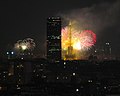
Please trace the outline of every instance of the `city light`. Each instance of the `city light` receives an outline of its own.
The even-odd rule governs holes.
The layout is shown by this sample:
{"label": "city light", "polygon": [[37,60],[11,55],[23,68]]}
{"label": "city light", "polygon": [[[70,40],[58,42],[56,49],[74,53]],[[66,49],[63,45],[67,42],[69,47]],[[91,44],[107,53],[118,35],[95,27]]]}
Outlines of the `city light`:
{"label": "city light", "polygon": [[77,74],[73,73],[73,77],[74,76]]}
{"label": "city light", "polygon": [[80,91],[78,90],[80,89],[76,89],[76,92]]}

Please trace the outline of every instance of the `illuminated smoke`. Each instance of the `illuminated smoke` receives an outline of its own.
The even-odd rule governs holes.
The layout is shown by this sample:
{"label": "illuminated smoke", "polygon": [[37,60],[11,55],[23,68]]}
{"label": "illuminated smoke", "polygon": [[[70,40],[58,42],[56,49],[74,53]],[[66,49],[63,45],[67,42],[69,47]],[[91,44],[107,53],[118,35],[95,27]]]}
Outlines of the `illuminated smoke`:
{"label": "illuminated smoke", "polygon": [[[96,42],[96,34],[90,30],[88,30],[78,31],[73,29],[71,33],[72,36],[71,40],[73,48],[76,49],[83,50],[88,49],[93,46]],[[69,35],[68,37],[69,32],[68,27],[66,27],[62,29],[62,49],[65,50],[68,48],[69,42]]]}
{"label": "illuminated smoke", "polygon": [[[79,59],[81,58],[81,54],[79,53],[84,52],[84,54],[86,50],[87,52],[93,45],[94,47],[94,45],[96,42],[96,35],[93,31],[89,30],[81,30],[75,29],[75,26],[72,26],[71,31],[71,44],[73,48],[73,55],[74,53],[76,57],[75,58],[75,59]],[[62,41],[61,39],[62,45],[62,57],[64,60],[66,53],[67,55],[68,48],[70,43],[69,40],[69,26],[64,27],[66,28],[62,28],[62,38],[61,36]]]}

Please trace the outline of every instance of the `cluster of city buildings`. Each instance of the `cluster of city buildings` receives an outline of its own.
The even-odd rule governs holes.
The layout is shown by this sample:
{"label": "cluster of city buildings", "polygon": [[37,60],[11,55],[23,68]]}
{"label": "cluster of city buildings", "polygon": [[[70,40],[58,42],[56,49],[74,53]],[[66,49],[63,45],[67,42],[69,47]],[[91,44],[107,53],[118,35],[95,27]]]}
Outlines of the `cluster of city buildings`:
{"label": "cluster of city buildings", "polygon": [[[115,59],[114,57],[113,59],[111,44],[110,42],[103,43],[98,45],[96,44],[91,48],[85,52],[85,51],[81,53],[76,53],[81,56],[78,58],[76,58],[75,54],[72,52],[74,51],[71,38],[72,38],[71,29],[72,31],[72,25],[69,25],[69,27],[70,27],[68,31],[71,31],[67,34],[69,39],[68,46],[68,47],[66,51],[65,52],[62,48],[62,43],[65,43],[62,40],[62,19],[59,17],[48,17],[47,20],[47,24],[46,24],[47,26],[46,47],[45,46],[46,50],[45,53],[43,57],[47,59],[48,60],[54,61],[67,60],[79,60],[84,59],[88,60],[89,56],[92,55],[96,57],[97,57],[98,61],[99,60],[109,59],[107,60]],[[9,59],[20,58],[33,58],[33,57],[37,58],[39,55],[39,53],[35,53],[35,55],[33,50],[25,50],[26,48],[27,47],[23,45],[19,51],[18,52],[14,50],[9,51],[9,49],[6,53],[6,57]],[[85,58],[82,58],[82,56],[83,54]]]}
{"label": "cluster of city buildings", "polygon": [[[85,89],[88,84],[90,89],[93,88],[94,89],[90,92],[97,90],[99,92],[98,93],[103,91],[109,93],[113,87],[117,86],[118,90],[120,86],[120,80],[119,75],[120,77],[119,67],[120,69],[119,61],[113,61],[115,60],[107,61],[102,61],[98,62],[98,58],[94,58],[96,57],[94,56],[89,57],[89,60],[62,60],[61,57],[62,57],[61,52],[61,18],[59,17],[51,17],[47,18],[47,41],[46,39],[47,45],[46,58],[32,58],[34,54],[30,53],[29,55],[23,55],[25,54],[20,55],[20,58],[13,58],[15,57],[14,52],[11,51],[7,52],[8,59],[4,60],[0,59],[0,92],[2,92],[1,90],[9,91],[14,93],[15,91],[19,93],[20,92],[18,91],[23,92],[24,95],[24,92],[19,90],[24,90],[24,91],[33,86],[33,85],[37,86],[37,85],[41,86],[44,94],[46,89],[47,90],[53,87],[56,88],[54,84],[66,84],[67,88],[69,87],[76,92],[78,92],[75,94],[79,94],[82,93],[78,91],[83,90],[89,90],[89,89]],[[107,49],[101,50],[106,54],[101,54],[103,55],[108,54],[106,55],[111,55],[111,50],[110,43],[106,43]],[[94,51],[94,55],[98,55],[98,51],[96,48]],[[81,85],[75,88],[74,84]],[[69,58],[71,59],[71,52]],[[30,94],[28,91],[26,94]],[[96,95],[99,96],[104,96],[102,95]],[[51,85],[46,85],[46,84],[50,84]],[[31,89],[34,90],[38,90],[36,89]],[[71,51],[71,48],[70,50],[67,51]],[[107,58],[110,56],[106,57]],[[84,91],[83,94],[85,93]]]}

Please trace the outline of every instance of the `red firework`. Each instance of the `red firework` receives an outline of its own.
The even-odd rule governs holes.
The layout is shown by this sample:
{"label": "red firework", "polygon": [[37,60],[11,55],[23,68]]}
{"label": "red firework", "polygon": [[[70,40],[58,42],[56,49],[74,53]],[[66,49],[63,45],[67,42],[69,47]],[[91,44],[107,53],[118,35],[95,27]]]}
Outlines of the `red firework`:
{"label": "red firework", "polygon": [[82,47],[86,47],[84,48],[89,47],[90,47],[94,45],[96,42],[96,34],[90,30],[85,30],[81,32],[80,35],[80,40]]}

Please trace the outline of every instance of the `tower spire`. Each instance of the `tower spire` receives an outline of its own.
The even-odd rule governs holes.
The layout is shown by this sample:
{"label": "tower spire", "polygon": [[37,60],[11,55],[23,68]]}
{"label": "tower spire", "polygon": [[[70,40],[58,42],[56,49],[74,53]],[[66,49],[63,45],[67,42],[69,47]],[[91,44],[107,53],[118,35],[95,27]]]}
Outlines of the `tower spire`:
{"label": "tower spire", "polygon": [[72,25],[70,20],[69,25],[69,46],[73,45],[71,43],[71,25]]}
{"label": "tower spire", "polygon": [[66,57],[67,60],[74,60],[75,56],[73,53],[72,38],[72,33],[71,35],[72,32],[71,27],[72,29],[72,24],[70,20],[69,24],[68,28],[69,28],[68,32],[69,30],[68,34],[69,38],[69,43],[67,52]]}

